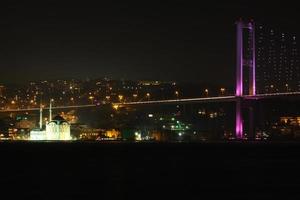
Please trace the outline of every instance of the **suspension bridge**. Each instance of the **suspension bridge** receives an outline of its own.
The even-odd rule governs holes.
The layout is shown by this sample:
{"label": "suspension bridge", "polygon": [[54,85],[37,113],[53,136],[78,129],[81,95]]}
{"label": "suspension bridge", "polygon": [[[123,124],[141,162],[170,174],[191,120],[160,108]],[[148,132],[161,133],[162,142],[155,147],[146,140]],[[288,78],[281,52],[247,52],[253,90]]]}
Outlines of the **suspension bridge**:
{"label": "suspension bridge", "polygon": [[[246,22],[239,20],[236,24],[237,31],[236,34],[237,45],[236,52],[236,88],[235,95],[199,98],[170,99],[166,100],[150,100],[146,101],[126,102],[122,102],[112,103],[113,105],[122,106],[154,105],[157,104],[176,104],[197,103],[220,102],[235,102],[236,106],[235,127],[235,132],[237,139],[243,139],[244,135],[243,128],[244,124],[243,119],[242,107],[243,101],[248,100],[256,100],[272,98],[291,98],[300,97],[300,92],[286,92],[282,93],[278,92],[277,93],[259,94],[256,93],[256,59],[255,36],[255,25],[254,21]],[[62,106],[52,107],[52,109],[61,109],[84,108],[100,106],[97,104],[85,104],[87,105],[82,105]],[[25,108],[23,109],[10,109],[0,110],[0,112],[16,112],[37,111],[41,108]],[[248,31],[249,43],[247,48],[244,47],[244,30]],[[246,91],[244,87],[245,85],[244,76],[245,78],[244,69],[247,68],[249,72],[248,74],[248,87]],[[247,58],[245,58],[245,51],[249,52]],[[250,130],[253,130],[253,128],[250,123]],[[43,107],[43,109],[49,109],[49,107]]]}

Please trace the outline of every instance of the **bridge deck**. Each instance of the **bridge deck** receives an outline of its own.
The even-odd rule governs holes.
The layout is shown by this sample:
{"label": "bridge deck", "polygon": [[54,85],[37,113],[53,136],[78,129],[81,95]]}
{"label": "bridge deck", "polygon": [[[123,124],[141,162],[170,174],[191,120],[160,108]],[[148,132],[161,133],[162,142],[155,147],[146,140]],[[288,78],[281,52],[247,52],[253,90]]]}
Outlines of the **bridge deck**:
{"label": "bridge deck", "polygon": [[[145,105],[166,104],[175,104],[192,103],[196,103],[223,102],[232,102],[236,101],[236,99],[240,98],[247,99],[251,100],[251,99],[255,100],[271,98],[279,98],[296,97],[300,96],[300,92],[290,92],[286,93],[277,93],[265,94],[249,95],[245,95],[241,97],[233,96],[223,96],[215,97],[197,98],[175,99],[163,100],[145,101],[135,102],[115,103],[112,104],[116,105]],[[59,109],[78,108],[94,107],[98,105],[93,104],[88,104],[86,105],[61,106],[53,107],[51,108],[54,109]],[[37,111],[40,109],[38,108],[26,108],[24,109],[10,109],[0,110],[0,112],[14,112],[33,111]],[[42,109],[49,109],[49,107],[46,107]]]}

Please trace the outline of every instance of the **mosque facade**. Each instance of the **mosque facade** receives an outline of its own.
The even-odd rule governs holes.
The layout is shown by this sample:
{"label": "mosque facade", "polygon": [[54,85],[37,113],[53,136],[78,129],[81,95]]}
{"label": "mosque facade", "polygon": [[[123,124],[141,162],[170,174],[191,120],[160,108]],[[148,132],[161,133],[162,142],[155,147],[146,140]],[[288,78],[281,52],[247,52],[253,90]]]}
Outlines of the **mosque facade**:
{"label": "mosque facade", "polygon": [[38,128],[31,130],[30,135],[30,140],[71,140],[70,128],[70,124],[62,117],[58,115],[56,116],[52,119],[52,106],[50,101],[49,114],[49,122],[46,123],[46,127],[44,130],[43,125],[42,116],[43,110],[41,105],[40,110],[40,115],[39,128]]}

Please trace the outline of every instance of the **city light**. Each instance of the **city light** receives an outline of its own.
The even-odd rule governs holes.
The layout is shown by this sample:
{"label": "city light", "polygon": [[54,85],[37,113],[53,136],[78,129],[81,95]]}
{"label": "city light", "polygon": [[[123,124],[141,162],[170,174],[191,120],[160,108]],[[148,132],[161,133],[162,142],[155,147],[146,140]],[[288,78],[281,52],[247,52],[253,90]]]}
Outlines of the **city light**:
{"label": "city light", "polygon": [[100,2],[100,6],[89,1],[71,2],[57,1],[35,3],[27,2],[3,1],[1,16],[2,51],[0,81],[0,111],[1,197],[11,199],[16,195],[23,199],[33,196],[49,199],[53,196],[88,199],[127,199],[134,195],[142,199],[146,196],[172,200],[175,196],[184,199],[219,199],[257,199],[280,196],[284,199],[297,199],[299,191],[300,138],[300,12],[296,2],[232,1],[201,1],[196,2],[178,1]]}
{"label": "city light", "polygon": [[119,105],[117,104],[113,104],[112,108],[113,106],[113,109],[118,110],[119,109]]}
{"label": "city light", "polygon": [[120,100],[121,102],[124,98],[124,96],[122,95],[118,95],[119,102]]}
{"label": "city light", "polygon": [[[294,83],[282,77],[279,84],[275,79],[269,80],[265,79],[266,83],[263,87],[272,92],[255,94],[255,75],[260,76],[266,76],[259,73],[255,74],[255,66],[262,63],[255,63],[255,50],[253,42],[253,22],[245,22],[241,20],[237,23],[237,51],[236,84],[225,88],[225,82],[221,85],[198,85],[194,91],[187,87],[189,85],[180,82],[176,85],[174,81],[128,80],[114,80],[106,78],[99,79],[73,80],[37,81],[21,87],[10,91],[6,94],[6,87],[1,85],[1,107],[0,111],[10,113],[10,116],[14,117],[14,112],[36,111],[39,110],[39,104],[43,103],[42,108],[46,109],[50,109],[48,104],[45,104],[46,99],[55,98],[56,100],[54,109],[65,109],[86,108],[95,106],[95,110],[105,108],[105,105],[110,106],[108,110],[107,116],[112,116],[116,121],[119,117],[125,120],[133,118],[139,121],[139,117],[146,119],[150,122],[157,123],[157,127],[162,127],[162,122],[168,130],[173,127],[175,129],[191,129],[195,127],[190,123],[183,123],[187,114],[185,113],[195,108],[194,113],[199,120],[209,120],[212,122],[216,122],[224,116],[230,116],[219,110],[203,108],[191,106],[191,109],[184,104],[202,104],[204,108],[206,103],[218,103],[229,102],[235,106],[232,116],[235,114],[235,128],[232,126],[231,132],[241,139],[244,136],[243,123],[247,122],[248,118],[245,107],[249,106],[243,102],[253,100],[297,97],[300,93],[298,92]],[[146,107],[155,105],[166,105],[169,116],[164,115],[165,110],[161,111]],[[249,39],[251,48],[246,48],[242,45],[244,32],[249,32],[250,36],[243,39]],[[138,113],[141,107],[146,109],[143,114]],[[243,59],[245,53],[249,54],[249,59]],[[250,66],[251,73],[243,69]],[[283,68],[282,63],[280,64],[279,68]],[[242,118],[247,115],[246,121]],[[118,112],[110,112],[113,110],[118,110]],[[136,111],[138,116],[133,116]],[[296,61],[290,61],[294,65]],[[276,60],[274,57],[270,60]],[[244,83],[246,87],[242,87]],[[236,91],[234,94],[234,86]]]}
{"label": "city light", "polygon": [[225,88],[220,88],[221,95],[224,95],[225,91]]}
{"label": "city light", "polygon": [[141,133],[137,132],[135,132],[135,140],[140,141],[142,140],[141,135]]}
{"label": "city light", "polygon": [[209,90],[207,89],[205,89],[205,95],[208,96],[208,94]]}
{"label": "city light", "polygon": [[94,96],[89,96],[89,100],[91,101],[91,104],[93,104]]}

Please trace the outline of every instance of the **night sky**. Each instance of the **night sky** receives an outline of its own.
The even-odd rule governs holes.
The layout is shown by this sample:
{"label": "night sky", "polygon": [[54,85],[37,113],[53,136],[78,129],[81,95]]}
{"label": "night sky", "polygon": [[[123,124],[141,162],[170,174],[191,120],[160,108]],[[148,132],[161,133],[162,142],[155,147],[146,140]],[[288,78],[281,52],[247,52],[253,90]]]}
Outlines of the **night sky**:
{"label": "night sky", "polygon": [[235,65],[235,20],[240,17],[247,18],[253,18],[259,22],[266,23],[275,28],[281,29],[300,36],[299,19],[299,7],[287,1],[283,3],[255,3],[255,1],[226,1],[222,3],[211,1],[211,3],[180,1],[173,0],[156,3],[152,1],[140,1],[140,3],[104,3],[100,1],[96,4],[88,3],[87,1],[62,3],[62,1],[43,1],[43,3],[10,3],[2,4],[0,10],[1,37],[0,42],[0,83],[22,82],[31,80],[63,78],[92,78],[108,76],[112,78],[170,80],[181,81],[206,82],[228,85],[233,85]]}

